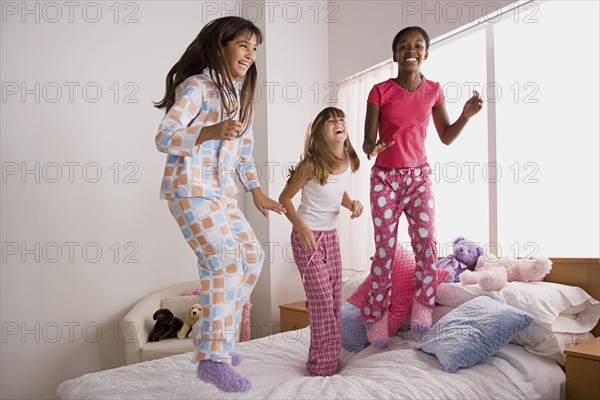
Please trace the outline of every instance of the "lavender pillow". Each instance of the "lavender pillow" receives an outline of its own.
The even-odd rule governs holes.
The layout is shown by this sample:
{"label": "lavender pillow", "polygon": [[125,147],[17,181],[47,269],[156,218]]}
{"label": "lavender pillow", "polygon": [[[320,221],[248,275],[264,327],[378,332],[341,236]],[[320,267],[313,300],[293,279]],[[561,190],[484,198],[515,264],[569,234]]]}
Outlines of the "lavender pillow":
{"label": "lavender pillow", "polygon": [[415,347],[431,354],[435,354],[446,372],[454,372],[460,368],[466,368],[489,359],[495,352],[506,345],[517,333],[526,328],[533,322],[533,318],[530,314],[486,296],[480,296],[464,303],[440,319],[425,336],[422,342]]}

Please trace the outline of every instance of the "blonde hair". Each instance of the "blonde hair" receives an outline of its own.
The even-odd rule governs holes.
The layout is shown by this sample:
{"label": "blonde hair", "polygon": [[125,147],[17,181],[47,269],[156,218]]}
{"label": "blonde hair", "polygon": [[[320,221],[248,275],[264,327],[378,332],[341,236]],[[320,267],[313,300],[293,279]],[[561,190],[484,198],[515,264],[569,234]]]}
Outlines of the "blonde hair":
{"label": "blonde hair", "polygon": [[[330,175],[336,171],[343,160],[333,153],[324,136],[324,128],[325,122],[333,118],[345,118],[345,113],[340,109],[333,107],[329,107],[322,110],[312,122],[307,131],[304,147],[304,151],[299,163],[296,166],[289,169],[288,178],[288,184],[299,170],[303,172],[310,167],[310,173],[319,184],[325,185]],[[349,161],[352,172],[356,172],[360,165],[360,161],[348,137],[344,142],[344,150],[348,156]]]}

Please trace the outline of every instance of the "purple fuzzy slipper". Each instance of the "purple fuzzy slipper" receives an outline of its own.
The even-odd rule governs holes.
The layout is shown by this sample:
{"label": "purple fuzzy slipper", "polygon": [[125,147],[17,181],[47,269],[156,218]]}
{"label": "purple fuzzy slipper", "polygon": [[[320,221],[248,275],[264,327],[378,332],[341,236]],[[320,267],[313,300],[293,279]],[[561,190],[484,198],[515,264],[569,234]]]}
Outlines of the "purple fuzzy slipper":
{"label": "purple fuzzy slipper", "polygon": [[197,369],[197,375],[200,380],[215,385],[220,390],[224,392],[243,392],[248,390],[252,387],[250,381],[236,372],[230,364],[218,362],[210,360],[204,360],[199,362]]}
{"label": "purple fuzzy slipper", "polygon": [[241,364],[242,360],[242,356],[237,353],[232,351],[228,354],[231,358],[231,362],[233,366],[237,366]]}

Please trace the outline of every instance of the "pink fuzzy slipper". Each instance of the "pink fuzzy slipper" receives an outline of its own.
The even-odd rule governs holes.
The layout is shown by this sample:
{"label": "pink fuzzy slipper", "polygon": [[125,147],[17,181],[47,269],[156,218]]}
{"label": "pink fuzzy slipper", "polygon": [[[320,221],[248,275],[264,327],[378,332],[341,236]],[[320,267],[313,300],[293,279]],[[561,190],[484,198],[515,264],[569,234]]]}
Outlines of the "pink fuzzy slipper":
{"label": "pink fuzzy slipper", "polygon": [[249,380],[236,372],[230,364],[218,362],[210,360],[204,360],[199,362],[197,369],[197,375],[200,380],[215,385],[220,390],[224,392],[245,392],[251,388],[251,384]]}
{"label": "pink fuzzy slipper", "polygon": [[426,332],[430,329],[432,322],[432,309],[423,305],[417,301],[416,297],[413,301],[411,316],[411,327],[412,331],[418,333],[422,333]]}
{"label": "pink fuzzy slipper", "polygon": [[386,312],[381,319],[374,323],[370,323],[366,324],[367,328],[367,335],[369,342],[379,349],[386,349],[389,344],[388,316]]}

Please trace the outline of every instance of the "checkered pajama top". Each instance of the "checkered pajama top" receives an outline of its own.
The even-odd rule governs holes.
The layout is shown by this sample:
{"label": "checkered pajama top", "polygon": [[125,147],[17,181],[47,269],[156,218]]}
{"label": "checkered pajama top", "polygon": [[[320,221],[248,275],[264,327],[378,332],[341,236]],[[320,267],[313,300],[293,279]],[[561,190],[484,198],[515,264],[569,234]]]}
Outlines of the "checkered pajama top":
{"label": "checkered pajama top", "polygon": [[[195,145],[197,139],[203,127],[213,125],[229,117],[222,112],[221,97],[210,78],[209,72],[206,68],[202,74],[189,77],[176,88],[175,103],[168,111],[160,124],[155,140],[158,151],[168,154],[159,198],[168,199],[182,197],[222,197],[235,195],[238,191],[235,180],[237,175],[246,192],[260,186],[256,167],[252,154],[254,140],[251,122],[239,138],[229,141],[225,140],[211,140]],[[240,84],[234,83],[239,100]]]}

